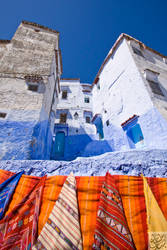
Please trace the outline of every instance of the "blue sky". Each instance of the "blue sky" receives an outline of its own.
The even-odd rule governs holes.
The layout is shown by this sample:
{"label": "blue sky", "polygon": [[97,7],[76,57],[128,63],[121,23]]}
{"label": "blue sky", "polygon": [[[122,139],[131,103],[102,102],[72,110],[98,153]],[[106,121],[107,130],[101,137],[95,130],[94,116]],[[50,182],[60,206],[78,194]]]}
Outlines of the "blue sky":
{"label": "blue sky", "polygon": [[0,10],[0,39],[11,39],[17,27],[22,20],[32,21],[59,31],[60,33],[60,46],[62,51],[63,67],[63,77],[74,78],[80,78],[82,82],[92,82],[99,68],[108,52],[120,34],[121,33],[126,33],[140,40],[149,46],[167,56],[167,43],[166,20],[167,0],[132,0],[58,0],[9,0],[7,1],[1,1]]}

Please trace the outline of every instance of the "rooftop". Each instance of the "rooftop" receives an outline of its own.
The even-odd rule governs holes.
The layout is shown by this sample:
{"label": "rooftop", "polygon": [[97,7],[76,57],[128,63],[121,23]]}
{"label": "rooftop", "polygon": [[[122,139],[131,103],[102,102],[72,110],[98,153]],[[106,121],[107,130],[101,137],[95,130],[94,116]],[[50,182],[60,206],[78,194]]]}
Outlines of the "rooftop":
{"label": "rooftop", "polygon": [[131,36],[124,33],[122,33],[118,38],[111,49],[110,50],[108,54],[104,60],[95,78],[93,82],[93,86],[95,84],[97,84],[99,77],[99,76],[103,69],[105,65],[109,60],[119,44],[121,40],[125,38],[127,40],[132,40],[136,42],[144,49],[146,49],[164,58],[167,58],[167,56],[164,55],[149,47],[140,41],[132,37]]}
{"label": "rooftop", "polygon": [[57,31],[42,25],[36,23],[23,20],[22,23],[23,24],[33,26],[37,28],[39,28],[50,32],[59,34],[59,32]]}

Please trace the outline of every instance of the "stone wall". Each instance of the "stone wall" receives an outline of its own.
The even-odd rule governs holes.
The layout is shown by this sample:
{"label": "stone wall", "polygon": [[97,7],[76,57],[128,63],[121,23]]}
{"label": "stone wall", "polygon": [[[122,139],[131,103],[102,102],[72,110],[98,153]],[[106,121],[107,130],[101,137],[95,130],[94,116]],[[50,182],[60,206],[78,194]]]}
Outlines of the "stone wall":
{"label": "stone wall", "polygon": [[[0,134],[0,159],[49,159],[51,150],[53,130],[54,117],[51,113],[53,102],[57,103],[58,95],[54,95],[56,89],[58,94],[58,84],[61,72],[60,68],[59,39],[59,33],[39,25],[27,22],[22,22],[10,42],[0,42],[0,125],[1,129]],[[31,85],[38,86],[36,90],[32,89]],[[3,117],[5,113],[7,115]]]}

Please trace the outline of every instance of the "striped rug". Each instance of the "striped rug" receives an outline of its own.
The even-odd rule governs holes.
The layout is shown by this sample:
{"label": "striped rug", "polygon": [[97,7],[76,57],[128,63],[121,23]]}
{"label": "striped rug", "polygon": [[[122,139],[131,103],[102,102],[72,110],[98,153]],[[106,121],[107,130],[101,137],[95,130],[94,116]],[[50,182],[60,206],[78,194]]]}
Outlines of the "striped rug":
{"label": "striped rug", "polygon": [[102,188],[99,204],[97,215],[96,227],[95,232],[95,240],[93,245],[93,249],[98,249],[96,250],[105,249],[135,249],[131,234],[128,227],[126,219],[124,213],[121,197],[118,191],[116,186],[114,177],[107,173]]}
{"label": "striped rug", "polygon": [[151,189],[150,188],[145,177],[143,177],[144,188],[144,192],[146,204],[147,217],[148,233],[148,248],[151,249],[159,249],[163,250],[167,249],[167,221],[154,196]]}
{"label": "striped rug", "polygon": [[63,186],[59,196],[47,221],[41,232],[33,249],[48,249],[46,250],[53,249],[82,249],[82,242],[80,226],[79,222],[79,218],[77,198],[76,191],[76,181],[74,176],[71,174],[66,180]]}

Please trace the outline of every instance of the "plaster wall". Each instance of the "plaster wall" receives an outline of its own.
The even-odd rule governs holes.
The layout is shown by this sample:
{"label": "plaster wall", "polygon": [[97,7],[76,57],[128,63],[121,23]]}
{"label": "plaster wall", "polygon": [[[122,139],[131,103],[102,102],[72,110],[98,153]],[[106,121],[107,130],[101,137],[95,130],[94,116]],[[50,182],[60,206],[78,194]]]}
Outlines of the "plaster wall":
{"label": "plaster wall", "polygon": [[[57,125],[60,121],[60,114],[64,112],[67,112],[67,119],[66,123],[67,123],[69,128],[68,133],[68,135],[88,134],[92,134],[95,133],[95,126],[86,122],[85,118],[86,114],[86,112],[91,113],[92,111],[92,94],[88,92],[85,93],[81,90],[83,90],[82,85],[81,85],[79,80],[61,80],[60,85],[61,91],[59,101],[56,108],[55,113],[56,111],[56,117],[55,122]],[[63,90],[67,90],[67,99],[63,99],[62,96],[62,92]],[[86,97],[90,98],[89,99],[89,103],[85,103],[84,98]],[[78,115],[78,117],[79,118],[75,119],[74,115],[77,111]]]}
{"label": "plaster wall", "polygon": [[[152,100],[152,101],[155,106],[166,120],[167,120],[167,59],[164,57],[159,55],[159,54],[142,47],[136,42],[134,41],[129,41],[128,44],[132,55],[141,75],[144,83]],[[146,79],[145,74],[145,70],[147,69],[151,70],[160,74],[157,76],[157,81],[160,87],[163,92],[164,96],[161,96],[153,93]],[[141,52],[143,56],[143,57],[134,53],[132,49],[132,46],[138,48]]]}
{"label": "plaster wall", "polygon": [[[70,80],[61,80],[60,85],[61,91],[59,101],[57,106],[55,110],[56,115],[55,124],[55,135],[54,139],[56,144],[56,136],[57,132],[65,132],[65,141],[64,156],[61,158],[67,160],[72,160],[76,158],[83,151],[87,144],[93,140],[96,135],[96,130],[95,126],[90,123],[86,123],[86,116],[90,116],[90,122],[92,118],[92,95],[89,91],[83,92],[86,88],[89,89],[89,86],[81,85],[79,80],[68,79]],[[66,124],[60,124],[60,113],[66,113],[67,117]],[[62,98],[62,94],[63,90],[67,92],[67,98],[65,99]],[[89,99],[89,103],[84,102],[85,97]],[[53,153],[52,158],[55,159],[54,153],[54,144],[53,146]],[[75,117],[76,113],[78,114],[78,117]]]}
{"label": "plaster wall", "polygon": [[130,143],[126,134],[120,125],[135,114],[139,116],[138,124],[140,124],[144,138],[144,147],[166,148],[164,141],[164,137],[167,132],[167,128],[163,118],[155,108],[147,87],[130,51],[128,43],[124,38],[120,43],[110,59],[105,65],[101,73],[100,74],[98,83],[93,88],[93,113],[102,115],[104,138],[108,143],[113,151],[122,150],[126,150],[130,147]]}
{"label": "plaster wall", "polygon": [[34,159],[50,159],[53,143],[54,129],[55,117],[55,113],[53,107],[56,107],[58,102],[58,86],[59,82],[60,74],[57,70],[55,58],[54,56],[52,62],[50,75],[48,79],[48,83],[46,84],[45,85],[45,91],[43,95],[43,100],[42,107],[40,113],[39,121],[38,122],[34,128],[33,135],[33,140],[32,153],[31,158]]}
{"label": "plaster wall", "polygon": [[42,105],[43,94],[30,91],[27,87],[25,80],[17,79],[4,78],[0,78],[0,112],[6,113],[6,118],[0,118],[0,159],[31,159],[31,149],[33,129],[37,123],[40,116],[40,112]]}
{"label": "plaster wall", "polygon": [[[55,115],[52,111],[53,102],[57,103],[58,94],[54,96],[54,94],[58,88],[58,81],[60,77],[59,65],[55,59],[55,53],[54,49],[58,49],[58,33],[47,31],[38,26],[37,28],[32,25],[21,23],[10,43],[5,45],[0,43],[0,97],[0,113],[6,113],[6,117],[0,119],[0,125],[1,129],[0,134],[0,159],[49,159],[51,149]],[[32,82],[38,85],[38,91],[36,92],[27,89],[29,83],[24,77],[28,75],[32,76],[36,75],[43,78],[40,82]]]}
{"label": "plaster wall", "polygon": [[[120,43],[118,47],[115,52],[109,60],[105,65],[100,75],[98,84],[94,85],[92,93],[93,95],[93,113],[98,115],[98,113],[102,114],[104,124],[108,118],[112,124],[117,127],[120,127],[121,123],[127,120],[127,119],[135,114],[140,115],[144,114],[153,107],[151,99],[144,84],[141,76],[135,64],[128,47],[127,43],[124,38]],[[98,85],[100,85],[100,89],[98,89]]]}

